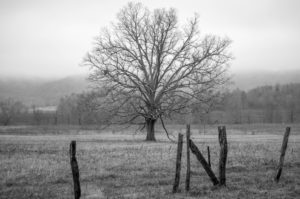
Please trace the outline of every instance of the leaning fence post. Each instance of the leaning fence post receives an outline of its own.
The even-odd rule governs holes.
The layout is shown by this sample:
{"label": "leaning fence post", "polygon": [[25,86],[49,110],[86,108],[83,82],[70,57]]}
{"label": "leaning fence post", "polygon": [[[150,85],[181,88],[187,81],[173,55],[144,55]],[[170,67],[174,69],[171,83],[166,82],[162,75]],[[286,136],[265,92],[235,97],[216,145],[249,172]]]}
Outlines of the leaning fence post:
{"label": "leaning fence post", "polygon": [[219,182],[215,175],[209,166],[205,159],[201,153],[198,148],[190,138],[190,148],[191,150],[195,155],[199,161],[202,165],[208,175],[213,183],[213,185],[215,185],[219,184]]}
{"label": "leaning fence post", "polygon": [[70,146],[70,151],[69,149],[70,157],[70,161],[72,173],[74,185],[74,197],[75,199],[79,199],[81,195],[81,191],[79,177],[79,173],[78,164],[76,158],[76,141],[71,141]]}
{"label": "leaning fence post", "polygon": [[226,168],[227,154],[228,150],[227,145],[226,128],[225,126],[221,127],[219,125],[218,129],[219,135],[220,152],[219,165],[219,175],[220,185],[226,185]]}
{"label": "leaning fence post", "polygon": [[287,148],[288,140],[290,132],[290,127],[286,127],[286,129],[283,140],[281,150],[280,160],[279,161],[277,174],[274,179],[276,182],[280,182],[279,181],[282,171],[284,161],[285,153]]}
{"label": "leaning fence post", "polygon": [[178,135],[178,142],[177,153],[176,164],[175,179],[173,187],[173,193],[177,192],[178,190],[180,178],[181,162],[182,152],[183,140],[183,136],[180,132]]}
{"label": "leaning fence post", "polygon": [[187,164],[186,179],[185,190],[188,191],[189,191],[190,187],[190,148],[189,144],[190,136],[190,124],[189,124],[185,127],[187,128],[186,131],[186,141],[187,149],[186,147],[187,151]]}

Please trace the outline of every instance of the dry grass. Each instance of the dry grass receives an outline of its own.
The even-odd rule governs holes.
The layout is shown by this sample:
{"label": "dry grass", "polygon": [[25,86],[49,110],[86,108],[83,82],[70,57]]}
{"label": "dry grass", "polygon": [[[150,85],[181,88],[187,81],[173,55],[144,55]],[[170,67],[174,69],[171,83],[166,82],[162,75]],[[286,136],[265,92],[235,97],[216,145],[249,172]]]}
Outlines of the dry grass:
{"label": "dry grass", "polygon": [[[62,129],[59,134],[51,135],[51,131],[43,133],[44,135],[29,134],[34,128],[19,131],[27,132],[26,135],[9,135],[2,129],[0,137],[0,198],[73,198],[72,183],[68,152],[69,143],[73,139],[77,140],[77,158],[79,165],[82,190],[82,198],[209,198],[296,198],[300,196],[300,136],[295,134],[293,130],[289,142],[283,173],[279,183],[275,183],[273,179],[281,145],[282,135],[261,134],[258,129],[254,135],[248,134],[251,130],[239,130],[231,126],[227,128],[229,147],[227,170],[227,187],[221,188],[213,187],[204,170],[192,154],[191,158],[192,164],[191,189],[189,194],[184,193],[185,163],[185,150],[184,154],[180,188],[181,192],[175,195],[171,193],[174,177],[176,150],[176,144],[169,142],[162,133],[158,135],[158,142],[154,143],[143,142],[143,136],[128,132],[100,133],[89,130],[69,130],[64,134]],[[200,134],[194,129],[193,138],[202,152],[206,157],[206,146],[210,145],[213,171],[217,172],[219,148],[215,129],[209,129],[209,134]],[[283,134],[284,126],[280,126]]]}

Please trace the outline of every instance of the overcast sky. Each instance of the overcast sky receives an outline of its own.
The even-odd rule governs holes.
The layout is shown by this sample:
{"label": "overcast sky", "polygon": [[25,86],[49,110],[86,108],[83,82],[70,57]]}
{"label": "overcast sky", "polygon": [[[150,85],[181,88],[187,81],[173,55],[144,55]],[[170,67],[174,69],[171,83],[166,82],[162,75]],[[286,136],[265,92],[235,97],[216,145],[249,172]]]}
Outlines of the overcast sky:
{"label": "overcast sky", "polygon": [[[0,0],[0,76],[12,77],[61,77],[86,73],[87,69],[79,66],[85,54],[92,48],[93,38],[99,34],[101,27],[109,25],[110,21],[114,20],[118,11],[128,2],[124,0]],[[181,23],[197,12],[200,16],[200,28],[203,33],[209,33],[230,37],[233,41],[231,50],[235,58],[231,67],[231,71],[268,70],[285,70],[300,69],[300,0],[209,0],[205,1],[201,0],[143,0],[143,4],[150,8],[172,7],[177,9]]]}

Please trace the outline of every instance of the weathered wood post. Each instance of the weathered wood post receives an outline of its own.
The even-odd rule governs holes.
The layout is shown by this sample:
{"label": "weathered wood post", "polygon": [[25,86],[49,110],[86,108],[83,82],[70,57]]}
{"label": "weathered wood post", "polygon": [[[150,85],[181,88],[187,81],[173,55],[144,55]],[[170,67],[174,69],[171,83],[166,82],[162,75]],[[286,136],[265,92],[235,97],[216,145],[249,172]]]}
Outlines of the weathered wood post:
{"label": "weathered wood post", "polygon": [[215,175],[211,169],[203,156],[197,147],[191,139],[190,140],[190,148],[191,150],[195,155],[199,161],[202,165],[206,172],[210,178],[214,186],[215,185],[219,184],[219,182]]}
{"label": "weathered wood post", "polygon": [[182,152],[183,140],[183,136],[180,132],[178,135],[178,140],[177,153],[176,164],[175,179],[173,187],[173,193],[177,192],[178,190],[180,178],[181,162]]}
{"label": "weathered wood post", "polygon": [[188,191],[190,190],[190,148],[189,144],[190,136],[190,125],[189,123],[186,127],[186,141],[187,145],[186,143],[187,147],[186,149],[187,151],[187,166],[186,177],[185,190]]}
{"label": "weathered wood post", "polygon": [[70,157],[70,161],[72,173],[74,185],[74,197],[75,199],[79,199],[81,195],[81,191],[79,177],[79,170],[77,161],[76,156],[76,141],[71,141],[70,146],[70,151],[69,149]]}
{"label": "weathered wood post", "polygon": [[208,164],[211,168],[210,152],[210,149],[208,145],[207,147],[207,151],[208,159]]}
{"label": "weathered wood post", "polygon": [[220,152],[219,165],[219,175],[220,185],[226,185],[226,168],[227,154],[228,150],[227,145],[226,128],[225,126],[221,127],[219,125],[218,129],[219,135]]}
{"label": "weathered wood post", "polygon": [[286,130],[284,135],[281,149],[281,153],[279,162],[278,167],[277,174],[274,179],[277,182],[279,182],[280,177],[282,172],[284,160],[285,154],[287,148],[288,140],[290,132],[290,127],[286,127]]}

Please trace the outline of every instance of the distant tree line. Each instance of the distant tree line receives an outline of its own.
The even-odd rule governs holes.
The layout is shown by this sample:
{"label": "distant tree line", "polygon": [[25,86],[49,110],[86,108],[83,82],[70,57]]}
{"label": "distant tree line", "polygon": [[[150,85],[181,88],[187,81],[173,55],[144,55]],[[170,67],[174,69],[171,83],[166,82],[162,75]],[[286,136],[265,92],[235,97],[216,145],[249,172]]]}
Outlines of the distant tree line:
{"label": "distant tree line", "polygon": [[[300,84],[285,84],[287,85],[263,86],[248,91],[244,91],[237,89],[220,93],[209,101],[194,107],[191,116],[189,114],[190,122],[199,124],[234,123],[232,124],[255,123],[300,123]],[[16,101],[11,98],[0,100],[0,125],[62,125],[103,125],[110,124],[112,119],[112,113],[106,112],[99,108],[105,98],[106,92],[97,90],[99,91],[91,91],[78,94],[72,94],[61,98],[58,105],[55,109],[46,110],[42,108],[34,106],[25,106],[21,101]],[[173,114],[172,119],[166,120],[166,123],[185,123],[188,116],[179,114]]]}
{"label": "distant tree line", "polygon": [[10,125],[14,120],[14,122],[26,117],[27,109],[27,108],[23,103],[18,101],[15,101],[11,98],[10,98],[0,101],[0,123],[5,126]]}
{"label": "distant tree line", "polygon": [[212,110],[205,115],[207,123],[233,123],[237,124],[246,123],[300,123],[300,83],[297,84],[292,84],[258,87],[247,92],[238,89],[225,93],[221,103],[217,104]]}

